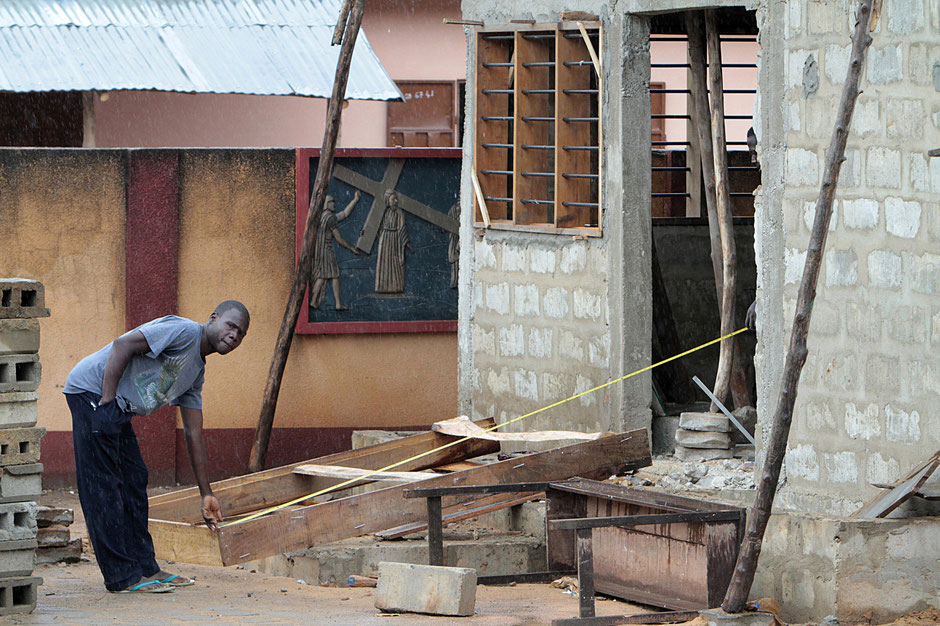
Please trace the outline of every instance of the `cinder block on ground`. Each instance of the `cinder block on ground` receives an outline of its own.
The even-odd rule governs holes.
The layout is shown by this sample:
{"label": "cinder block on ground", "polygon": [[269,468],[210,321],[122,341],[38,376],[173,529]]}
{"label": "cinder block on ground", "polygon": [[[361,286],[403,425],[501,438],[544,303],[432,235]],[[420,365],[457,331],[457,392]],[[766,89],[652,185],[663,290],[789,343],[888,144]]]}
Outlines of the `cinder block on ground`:
{"label": "cinder block on ground", "polygon": [[40,462],[31,464],[0,467],[0,503],[32,501],[38,500],[42,490],[41,483],[43,466]]}
{"label": "cinder block on ground", "polygon": [[68,527],[59,525],[52,525],[38,529],[36,535],[37,545],[39,548],[50,547],[64,547],[68,545],[70,540],[70,532]]}
{"label": "cinder block on ground", "polygon": [[74,513],[73,509],[61,508],[45,506],[39,506],[36,513],[36,520],[38,527],[42,528],[54,525],[70,526],[74,521]]}
{"label": "cinder block on ground", "polygon": [[82,542],[81,538],[76,538],[69,541],[65,546],[56,546],[38,547],[36,550],[36,563],[39,564],[64,562],[65,563],[75,563],[81,561],[82,549]]}
{"label": "cinder block on ground", "polygon": [[37,535],[37,513],[38,507],[35,502],[17,502],[13,503],[0,504],[0,541],[34,540]]}
{"label": "cinder block on ground", "polygon": [[31,613],[35,609],[36,603],[38,586],[43,585],[43,579],[39,577],[22,577],[14,578],[0,579],[0,616]]}
{"label": "cinder block on ground", "polygon": [[0,355],[16,353],[26,354],[39,352],[40,340],[40,329],[39,322],[34,319],[0,319]]}
{"label": "cinder block on ground", "polygon": [[680,417],[674,416],[654,416],[651,423],[652,437],[652,452],[654,455],[674,453],[676,440],[676,431],[679,427]]}
{"label": "cinder block on ground", "polygon": [[18,278],[1,278],[0,283],[0,318],[6,319],[13,318],[25,318],[48,317],[50,313],[45,307],[44,294],[44,287],[41,282]]}
{"label": "cinder block on ground", "polygon": [[35,539],[28,540],[6,541],[0,542],[0,578],[23,576],[30,576],[35,566],[35,555],[37,544]]}
{"label": "cinder block on ground", "polygon": [[39,396],[38,392],[12,392],[10,393],[0,393],[0,428],[30,427],[35,425],[38,417],[37,402]]}
{"label": "cinder block on ground", "polygon": [[733,458],[733,450],[729,449],[695,449],[677,445],[675,453],[675,457],[679,460],[683,461],[698,462],[721,459],[728,459]]}
{"label": "cinder block on ground", "polygon": [[469,616],[474,613],[477,578],[476,571],[472,569],[383,562],[379,564],[378,583],[375,598],[375,607],[384,612],[408,612],[454,616]]}
{"label": "cinder block on ground", "polygon": [[688,448],[703,449],[726,449],[731,448],[731,440],[730,433],[723,432],[703,431],[695,431],[679,428],[676,432],[676,441],[678,445]]}
{"label": "cinder block on ground", "polygon": [[41,367],[38,354],[9,354],[0,356],[0,393],[37,391],[41,376]]}
{"label": "cinder block on ground", "polygon": [[731,432],[734,427],[726,416],[709,413],[695,412],[687,412],[681,414],[679,420],[679,427],[686,430],[695,431],[718,432]]}
{"label": "cinder block on ground", "polygon": [[0,466],[7,466],[37,463],[40,458],[40,442],[46,431],[45,427],[0,429]]}

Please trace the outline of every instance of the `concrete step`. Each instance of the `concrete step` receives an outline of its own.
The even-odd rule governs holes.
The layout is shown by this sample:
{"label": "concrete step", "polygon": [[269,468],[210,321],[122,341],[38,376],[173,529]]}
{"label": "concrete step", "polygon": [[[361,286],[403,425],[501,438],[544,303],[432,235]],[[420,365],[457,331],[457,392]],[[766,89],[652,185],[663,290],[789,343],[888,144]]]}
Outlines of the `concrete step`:
{"label": "concrete step", "polygon": [[[408,539],[393,541],[379,541],[372,537],[359,537],[243,564],[246,569],[303,580],[309,584],[345,586],[350,575],[377,576],[379,562],[428,564],[427,539]],[[543,538],[519,534],[488,533],[475,539],[452,539],[445,531],[444,544],[445,566],[476,569],[478,576],[513,574],[547,570],[546,552]]]}

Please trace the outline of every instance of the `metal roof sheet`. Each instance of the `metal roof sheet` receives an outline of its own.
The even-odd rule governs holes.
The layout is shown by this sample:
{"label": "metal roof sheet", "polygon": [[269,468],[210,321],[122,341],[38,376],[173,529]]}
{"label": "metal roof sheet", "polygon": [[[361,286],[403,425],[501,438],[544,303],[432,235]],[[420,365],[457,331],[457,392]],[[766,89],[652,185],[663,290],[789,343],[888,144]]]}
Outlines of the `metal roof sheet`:
{"label": "metal roof sheet", "polygon": [[[341,0],[1,0],[0,5],[0,90],[17,91],[151,89],[165,91],[288,95],[330,97],[340,47],[330,45]],[[346,98],[385,100],[400,98],[400,93],[369,45],[364,32],[360,31],[350,70]]]}

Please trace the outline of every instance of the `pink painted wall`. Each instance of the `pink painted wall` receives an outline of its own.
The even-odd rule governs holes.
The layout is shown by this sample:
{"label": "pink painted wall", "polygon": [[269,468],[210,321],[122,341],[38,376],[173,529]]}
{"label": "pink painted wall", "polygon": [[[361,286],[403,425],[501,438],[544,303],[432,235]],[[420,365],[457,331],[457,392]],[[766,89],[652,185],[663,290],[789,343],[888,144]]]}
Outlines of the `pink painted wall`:
{"label": "pink painted wall", "polygon": [[[95,99],[95,133],[97,147],[318,147],[322,144],[326,99],[283,96],[263,96],[232,94],[195,94],[142,91],[118,91],[99,94]],[[466,47],[463,27],[442,24],[443,18],[460,18],[459,0],[369,0],[362,27],[373,49],[393,80],[464,80]],[[386,147],[386,102],[351,101],[345,110],[338,143],[340,147]]]}

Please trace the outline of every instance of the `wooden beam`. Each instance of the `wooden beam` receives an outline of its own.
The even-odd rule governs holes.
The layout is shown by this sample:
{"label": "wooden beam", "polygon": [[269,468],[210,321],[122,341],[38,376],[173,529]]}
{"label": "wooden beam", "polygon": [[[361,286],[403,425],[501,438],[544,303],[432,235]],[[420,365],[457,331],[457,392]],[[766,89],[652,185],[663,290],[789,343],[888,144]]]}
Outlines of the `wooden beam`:
{"label": "wooden beam", "polygon": [[736,521],[740,519],[740,511],[733,510],[716,511],[638,515],[560,519],[549,521],[550,526],[558,530],[574,530],[588,528],[621,527],[625,528],[637,526],[661,524],[688,523],[715,521]]}
{"label": "wooden beam", "polygon": [[343,466],[335,466],[306,463],[294,467],[292,473],[301,475],[346,480],[368,476],[363,482],[384,481],[392,481],[397,482],[408,481],[412,482],[429,478],[437,475],[436,473],[424,471],[419,472],[385,471],[376,473],[372,470]]}
{"label": "wooden beam", "polygon": [[276,341],[267,379],[261,409],[249,459],[249,469],[256,472],[263,469],[281,383],[293,337],[303,302],[311,268],[318,221],[326,196],[339,130],[341,116],[351,62],[364,11],[365,0],[348,0],[341,12],[349,14],[338,59],[333,90],[328,106],[326,131],[324,137],[298,261],[284,314]]}
{"label": "wooden beam", "polygon": [[[292,469],[305,463],[345,466],[369,470],[375,470],[454,442],[454,437],[432,432],[426,432],[355,450],[347,451],[256,473],[216,482],[211,485],[214,493],[221,502],[223,515],[229,517],[280,504],[338,483],[343,481],[337,479],[318,478],[294,474]],[[198,488],[194,487],[149,498],[150,518],[180,522],[202,522],[201,499]],[[500,451],[499,443],[473,439],[457,444],[402,465],[398,469],[402,471],[416,471]],[[484,419],[475,423],[483,429],[496,425],[494,419]]]}
{"label": "wooden beam", "polygon": [[885,517],[911,497],[916,494],[934,472],[940,464],[940,451],[938,451],[926,462],[917,467],[901,481],[895,485],[887,486],[888,490],[880,493],[858,510],[851,514],[851,518],[880,518]]}
{"label": "wooden beam", "polygon": [[[282,510],[236,525],[223,526],[218,532],[222,563],[229,565],[356,536],[370,534],[396,526],[426,520],[426,504],[419,499],[403,499],[404,486],[395,486],[377,491],[292,510]],[[550,451],[528,455],[520,466],[520,459],[513,459],[429,479],[418,484],[424,487],[520,482],[555,481],[577,476],[605,478],[628,467],[650,465],[651,455],[646,428],[627,433],[608,435],[597,440],[559,448]],[[472,500],[474,496],[466,496],[463,501]],[[186,561],[184,555],[174,560]],[[157,553],[160,559],[161,550],[158,546]]]}

